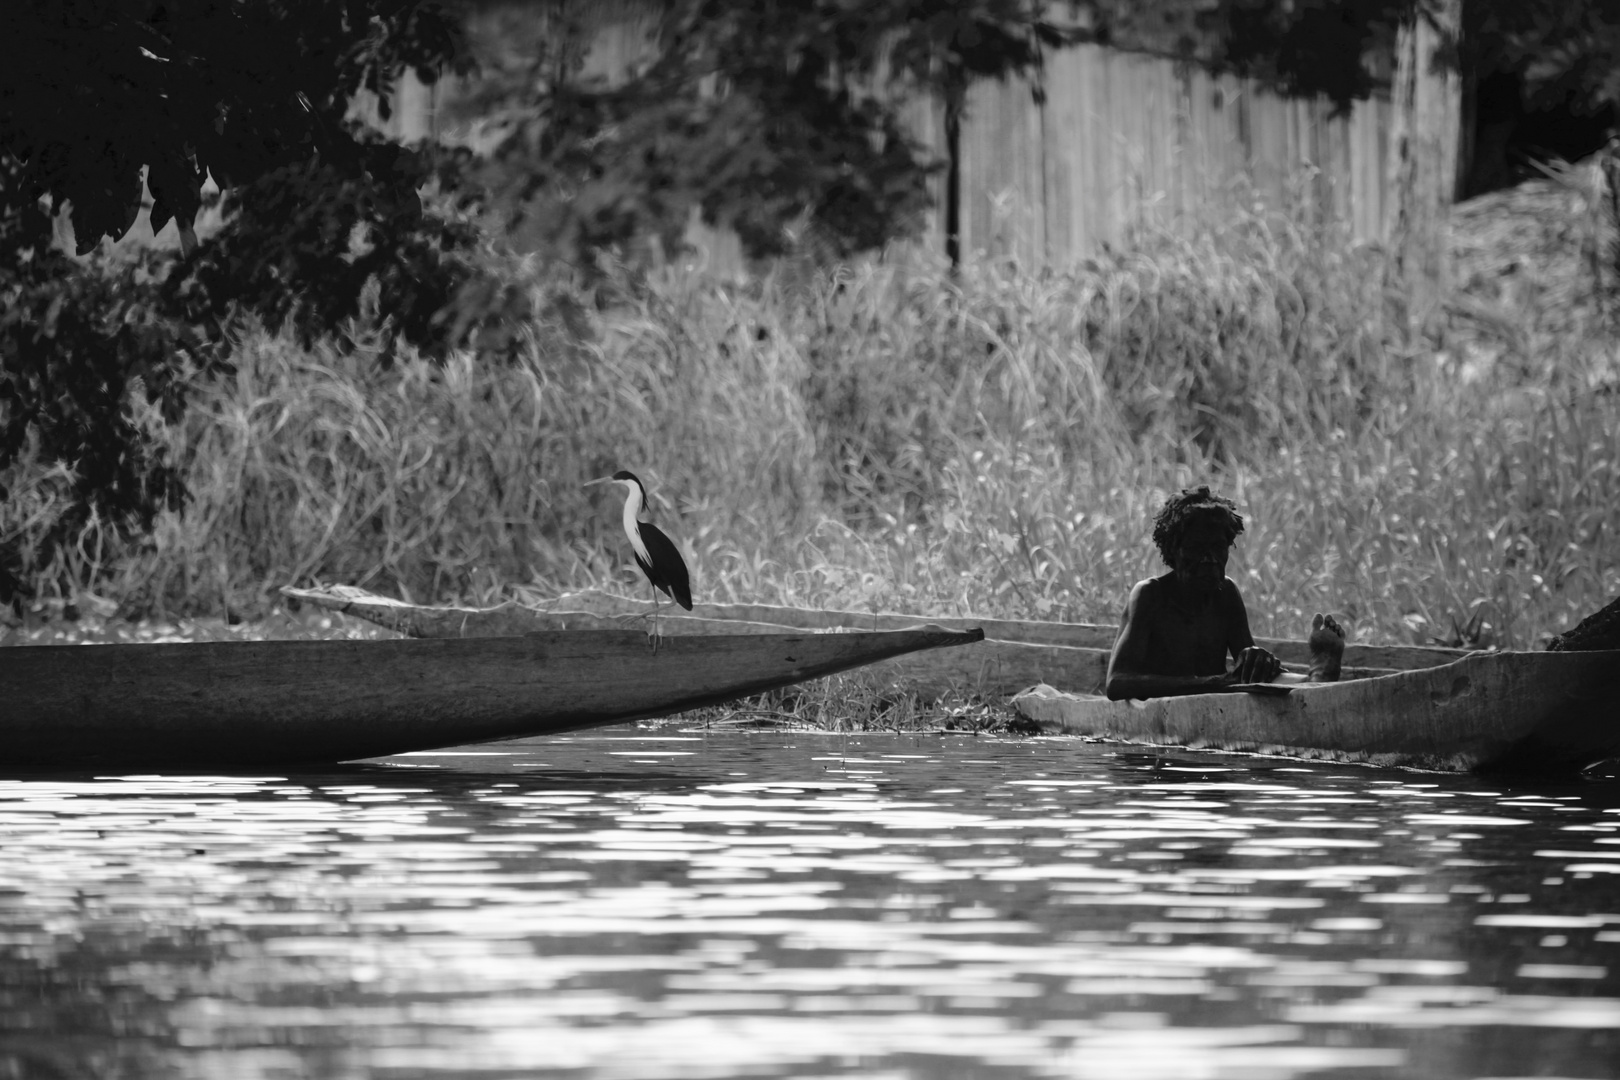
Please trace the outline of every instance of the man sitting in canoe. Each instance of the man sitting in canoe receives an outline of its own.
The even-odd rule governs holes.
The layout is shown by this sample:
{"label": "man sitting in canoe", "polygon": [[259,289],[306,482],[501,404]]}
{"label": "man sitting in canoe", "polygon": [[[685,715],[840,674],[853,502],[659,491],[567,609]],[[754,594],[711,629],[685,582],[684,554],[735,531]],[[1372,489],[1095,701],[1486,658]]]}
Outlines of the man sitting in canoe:
{"label": "man sitting in canoe", "polygon": [[[1344,644],[1341,628],[1330,615],[1315,614],[1309,641],[1312,657],[1309,677],[1284,673],[1278,657],[1254,644],[1243,599],[1235,582],[1224,573],[1232,544],[1245,526],[1233,503],[1204,487],[1186,490],[1169,499],[1155,520],[1153,539],[1170,570],[1160,576],[1138,582],[1131,592],[1107,671],[1106,695],[1114,700],[1225,692],[1246,684],[1280,681],[1337,681]],[[1228,653],[1237,661],[1229,672],[1225,666]]]}

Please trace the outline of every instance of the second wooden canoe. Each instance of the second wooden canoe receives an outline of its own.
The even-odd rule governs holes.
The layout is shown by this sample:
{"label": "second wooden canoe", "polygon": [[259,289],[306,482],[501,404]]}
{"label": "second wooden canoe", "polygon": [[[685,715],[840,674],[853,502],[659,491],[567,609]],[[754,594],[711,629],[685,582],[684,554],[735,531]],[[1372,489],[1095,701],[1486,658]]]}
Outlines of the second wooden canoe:
{"label": "second wooden canoe", "polygon": [[1144,744],[1258,752],[1434,770],[1569,773],[1620,755],[1620,652],[1498,652],[1474,654],[1444,665],[1361,680],[1297,686],[1284,696],[1226,693],[1119,702],[1092,695],[1065,693],[1043,685],[1016,696],[1013,707],[1051,733],[1076,734]]}

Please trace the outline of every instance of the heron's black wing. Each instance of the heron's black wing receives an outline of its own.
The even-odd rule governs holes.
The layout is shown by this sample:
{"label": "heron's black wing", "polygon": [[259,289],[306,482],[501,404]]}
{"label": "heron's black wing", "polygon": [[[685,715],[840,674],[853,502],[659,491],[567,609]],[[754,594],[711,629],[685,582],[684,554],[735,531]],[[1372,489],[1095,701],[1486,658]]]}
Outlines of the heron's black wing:
{"label": "heron's black wing", "polygon": [[637,560],[653,585],[672,597],[678,605],[688,610],[692,610],[689,573],[682,557],[675,544],[655,526],[646,522],[638,522],[640,538],[650,557],[650,567],[637,556]]}

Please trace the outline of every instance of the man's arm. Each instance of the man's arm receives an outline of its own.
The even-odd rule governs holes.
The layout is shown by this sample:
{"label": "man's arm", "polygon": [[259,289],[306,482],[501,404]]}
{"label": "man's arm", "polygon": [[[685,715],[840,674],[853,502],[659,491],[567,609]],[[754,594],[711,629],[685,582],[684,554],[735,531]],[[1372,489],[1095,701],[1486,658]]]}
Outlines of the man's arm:
{"label": "man's arm", "polygon": [[1269,651],[1255,645],[1243,599],[1235,582],[1227,578],[1222,587],[1222,599],[1228,633],[1228,652],[1236,662],[1228,677],[1233,683],[1270,682],[1284,670],[1279,659]]}
{"label": "man's arm", "polygon": [[1152,624],[1159,618],[1157,592],[1151,580],[1144,580],[1134,587],[1127,603],[1120,633],[1111,653],[1104,691],[1110,700],[1136,699],[1220,692],[1229,677],[1223,675],[1199,676],[1157,674],[1149,670],[1148,663]]}

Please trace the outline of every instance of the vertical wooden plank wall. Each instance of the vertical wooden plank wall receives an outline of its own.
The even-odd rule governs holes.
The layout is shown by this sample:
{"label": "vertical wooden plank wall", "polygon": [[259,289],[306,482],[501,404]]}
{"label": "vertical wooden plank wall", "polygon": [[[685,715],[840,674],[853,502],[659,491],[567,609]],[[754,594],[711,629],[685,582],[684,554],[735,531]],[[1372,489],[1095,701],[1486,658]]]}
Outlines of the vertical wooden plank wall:
{"label": "vertical wooden plank wall", "polygon": [[981,83],[971,90],[962,134],[963,250],[966,258],[1013,258],[1023,265],[1062,266],[1124,241],[1141,224],[1182,230],[1255,199],[1296,212],[1308,221],[1343,220],[1357,239],[1382,239],[1389,103],[1379,100],[1358,103],[1344,116],[1334,116],[1327,102],[1281,97],[1245,80],[1157,57],[1083,45],[1047,56],[1045,106],[1036,103],[1027,82]]}
{"label": "vertical wooden plank wall", "polygon": [[[1044,104],[1038,103],[1028,81],[982,82],[970,88],[961,139],[962,249],[965,260],[1014,259],[1021,268],[1063,267],[1126,241],[1132,229],[1145,224],[1183,231],[1258,199],[1311,221],[1344,220],[1356,239],[1383,239],[1386,227],[1387,158],[1392,111],[1388,100],[1358,101],[1346,115],[1334,116],[1324,101],[1283,98],[1249,81],[1157,56],[1082,45],[1047,55]],[[591,34],[586,74],[614,79],[623,78],[656,50],[657,5],[647,0],[581,0],[565,6],[573,32]],[[407,75],[397,92],[394,116],[382,127],[405,140],[440,135],[434,111],[438,88],[423,88]],[[721,276],[736,276],[746,269],[736,237],[694,221],[686,236],[699,252],[697,264]],[[943,154],[942,104],[912,102],[903,111],[919,141]],[[937,256],[945,251],[941,214],[933,213],[918,243]],[[936,202],[944,197],[943,181],[936,185]]]}
{"label": "vertical wooden plank wall", "polygon": [[[946,157],[945,112],[943,102],[937,99],[919,98],[907,102],[901,108],[902,121],[915,138],[938,160]],[[943,259],[946,246],[943,206],[945,202],[947,185],[944,170],[939,170],[932,179],[929,186],[933,206],[926,214],[920,234],[913,242],[924,251]]]}

